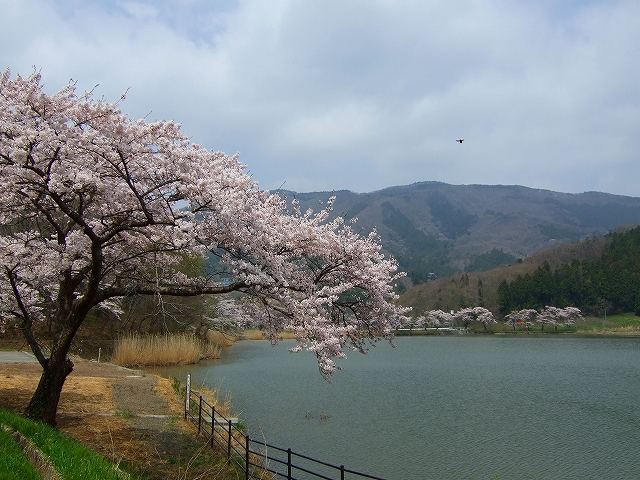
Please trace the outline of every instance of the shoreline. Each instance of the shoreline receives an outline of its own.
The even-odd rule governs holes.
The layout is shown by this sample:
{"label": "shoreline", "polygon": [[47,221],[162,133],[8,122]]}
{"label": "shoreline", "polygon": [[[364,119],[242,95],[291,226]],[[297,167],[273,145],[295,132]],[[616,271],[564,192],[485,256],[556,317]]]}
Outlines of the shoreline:
{"label": "shoreline", "polygon": [[583,331],[562,332],[522,331],[492,331],[488,332],[462,331],[458,332],[442,331],[445,329],[438,329],[438,331],[432,331],[420,329],[411,330],[394,331],[394,337],[421,336],[449,336],[453,335],[457,336],[480,335],[521,336],[521,335],[530,336],[568,336],[591,337],[608,337],[631,338],[640,338],[640,330],[631,330],[633,331],[619,330]]}

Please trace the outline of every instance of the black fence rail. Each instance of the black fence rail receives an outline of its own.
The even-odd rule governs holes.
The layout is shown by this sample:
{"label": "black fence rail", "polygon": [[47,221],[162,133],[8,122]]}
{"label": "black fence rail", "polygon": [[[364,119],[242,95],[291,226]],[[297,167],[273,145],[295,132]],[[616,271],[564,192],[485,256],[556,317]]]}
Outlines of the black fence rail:
{"label": "black fence rail", "polygon": [[244,472],[245,479],[270,479],[284,478],[288,480],[304,480],[309,479],[340,480],[360,478],[378,480],[385,479],[345,468],[344,465],[336,465],[321,461],[308,456],[253,439],[239,428],[237,419],[225,417],[198,392],[191,389],[189,374],[187,380],[184,418],[198,425],[198,434],[206,435],[211,448],[216,448],[226,452],[227,459]]}

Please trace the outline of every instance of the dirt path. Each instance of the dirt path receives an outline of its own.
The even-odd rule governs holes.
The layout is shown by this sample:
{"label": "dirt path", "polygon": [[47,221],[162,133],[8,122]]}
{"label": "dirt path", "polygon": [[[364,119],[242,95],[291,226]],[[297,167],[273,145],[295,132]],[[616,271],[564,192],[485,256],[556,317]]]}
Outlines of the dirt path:
{"label": "dirt path", "polygon": [[[160,479],[237,478],[235,474],[226,469],[224,459],[215,457],[202,438],[196,437],[192,429],[183,419],[183,404],[168,380],[157,376],[104,363],[74,359],[75,368],[65,383],[58,411],[58,428],[129,471],[149,480]],[[41,369],[38,363],[0,363],[0,407],[19,412],[25,408],[39,380]]]}

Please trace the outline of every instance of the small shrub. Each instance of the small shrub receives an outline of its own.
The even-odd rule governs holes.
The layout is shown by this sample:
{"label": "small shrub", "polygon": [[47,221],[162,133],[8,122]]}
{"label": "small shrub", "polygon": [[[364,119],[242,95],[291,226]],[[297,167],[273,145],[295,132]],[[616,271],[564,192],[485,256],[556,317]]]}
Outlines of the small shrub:
{"label": "small shrub", "polygon": [[172,377],[169,377],[169,381],[173,390],[175,394],[184,399],[186,394],[186,387],[183,387],[180,380],[174,376],[170,376]]}

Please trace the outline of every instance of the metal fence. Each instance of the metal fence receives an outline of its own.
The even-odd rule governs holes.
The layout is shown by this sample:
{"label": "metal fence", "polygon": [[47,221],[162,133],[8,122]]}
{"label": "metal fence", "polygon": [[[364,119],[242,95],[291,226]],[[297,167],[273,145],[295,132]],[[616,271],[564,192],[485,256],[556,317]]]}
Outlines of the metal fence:
{"label": "metal fence", "polygon": [[229,461],[234,463],[244,473],[245,479],[260,478],[285,478],[289,480],[318,479],[332,480],[337,479],[342,480],[360,478],[379,480],[384,479],[345,468],[344,465],[336,465],[325,462],[294,452],[290,448],[285,449],[253,439],[239,428],[237,419],[227,418],[219,412],[198,392],[191,389],[189,374],[187,380],[184,417],[197,425],[199,434],[205,434],[211,447],[223,450]]}

